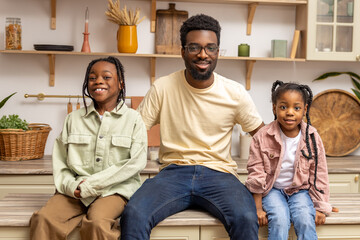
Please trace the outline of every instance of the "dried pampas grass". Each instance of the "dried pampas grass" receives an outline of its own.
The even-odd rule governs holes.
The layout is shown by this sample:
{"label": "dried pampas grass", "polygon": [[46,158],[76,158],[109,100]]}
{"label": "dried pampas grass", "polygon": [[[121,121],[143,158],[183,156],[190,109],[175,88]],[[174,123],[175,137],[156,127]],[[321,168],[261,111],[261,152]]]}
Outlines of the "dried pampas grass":
{"label": "dried pampas grass", "polygon": [[105,13],[105,14],[108,18],[108,20],[116,24],[121,25],[137,25],[145,19],[144,15],[140,20],[140,9],[136,9],[135,14],[130,8],[128,11],[125,5],[123,9],[120,8],[120,0],[115,0],[115,2],[112,1],[114,0],[108,0],[108,9]]}

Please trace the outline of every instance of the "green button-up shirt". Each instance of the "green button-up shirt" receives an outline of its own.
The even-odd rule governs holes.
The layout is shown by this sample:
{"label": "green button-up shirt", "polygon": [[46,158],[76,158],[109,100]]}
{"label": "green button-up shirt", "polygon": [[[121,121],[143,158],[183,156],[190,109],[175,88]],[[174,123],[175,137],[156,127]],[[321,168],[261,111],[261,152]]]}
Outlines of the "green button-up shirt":
{"label": "green button-up shirt", "polygon": [[67,115],[62,132],[56,140],[54,145],[53,154],[53,172],[55,185],[58,192],[75,198],[74,192],[82,180],[86,180],[80,184],[82,201],[86,207],[99,196],[109,196],[117,193],[128,199],[141,186],[140,171],[145,168],[147,159],[147,132],[145,126],[139,113],[132,109],[128,108],[125,104],[119,109],[121,103],[114,109],[110,112],[105,112],[101,119],[92,102],[86,112],[84,107]]}

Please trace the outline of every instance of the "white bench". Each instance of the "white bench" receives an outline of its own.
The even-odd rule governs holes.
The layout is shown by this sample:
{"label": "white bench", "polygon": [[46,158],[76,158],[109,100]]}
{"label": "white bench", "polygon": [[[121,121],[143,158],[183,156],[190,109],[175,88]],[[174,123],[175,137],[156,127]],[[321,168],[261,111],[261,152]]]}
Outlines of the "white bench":
{"label": "white bench", "polygon": [[[220,221],[209,214],[199,210],[187,210],[168,217],[152,230],[151,240],[169,239],[190,240],[208,240],[212,239],[221,240],[229,239],[227,234]],[[15,193],[11,193],[0,200],[0,240],[25,240],[29,239],[29,220],[33,212],[42,207],[51,196],[51,194]],[[316,228],[320,239],[334,240],[347,239],[360,239],[360,194],[356,194],[333,194],[331,197],[331,203],[339,209],[339,213],[332,213],[326,220],[326,224]],[[261,227],[259,231],[259,239],[266,239],[267,231],[267,227]],[[71,236],[69,240],[76,240],[80,239],[77,229]],[[296,239],[293,228],[291,228],[289,239]]]}

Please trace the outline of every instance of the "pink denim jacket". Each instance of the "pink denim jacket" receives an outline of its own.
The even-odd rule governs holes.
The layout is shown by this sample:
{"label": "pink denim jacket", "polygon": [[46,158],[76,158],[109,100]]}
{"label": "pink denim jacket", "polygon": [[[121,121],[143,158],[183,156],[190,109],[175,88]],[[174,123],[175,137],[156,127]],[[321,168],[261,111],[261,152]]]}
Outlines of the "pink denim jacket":
{"label": "pink denim jacket", "polygon": [[[271,189],[280,172],[284,148],[280,134],[280,127],[278,121],[276,120],[261,128],[253,137],[250,148],[250,153],[247,166],[248,173],[248,177],[245,183],[250,192],[255,193],[262,194],[263,197],[267,195]],[[308,160],[302,155],[301,150],[308,154],[305,141],[306,123],[302,121],[301,126],[301,137],[296,151],[295,168],[295,172],[291,186],[285,189],[286,194],[290,195],[297,192],[302,189],[309,189],[309,193],[314,205],[315,209],[327,215],[331,212],[332,208],[329,202],[329,186],[327,166],[324,146],[318,133],[314,127],[309,126],[309,135],[313,133],[316,141],[318,156],[318,161],[316,187],[320,190],[324,190],[324,195],[314,188],[315,165],[313,143],[309,136],[313,159]]]}

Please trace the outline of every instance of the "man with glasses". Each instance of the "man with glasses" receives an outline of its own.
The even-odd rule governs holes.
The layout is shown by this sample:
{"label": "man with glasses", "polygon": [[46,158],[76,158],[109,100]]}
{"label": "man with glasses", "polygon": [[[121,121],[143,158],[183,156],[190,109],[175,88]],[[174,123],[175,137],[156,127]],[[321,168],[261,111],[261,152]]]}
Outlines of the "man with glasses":
{"label": "man with glasses", "polygon": [[153,178],[146,180],[140,189],[133,195],[125,209],[121,219],[121,240],[140,240],[149,239],[152,228],[168,216],[192,207],[197,207],[209,212],[221,221],[233,240],[247,240],[258,239],[258,223],[255,204],[252,196],[240,181],[237,172],[237,166],[231,157],[231,137],[233,128],[236,123],[240,124],[243,130],[253,135],[263,124],[254,104],[244,87],[238,83],[214,73],[219,53],[220,33],[220,25],[214,18],[202,14],[191,17],[183,23],[180,31],[182,47],[181,54],[187,68],[156,80],[138,108],[148,129],[160,122],[161,142],[159,157],[162,164],[160,173]]}

